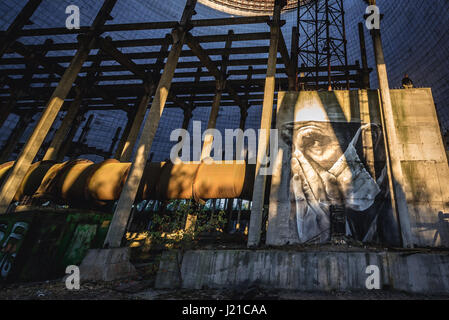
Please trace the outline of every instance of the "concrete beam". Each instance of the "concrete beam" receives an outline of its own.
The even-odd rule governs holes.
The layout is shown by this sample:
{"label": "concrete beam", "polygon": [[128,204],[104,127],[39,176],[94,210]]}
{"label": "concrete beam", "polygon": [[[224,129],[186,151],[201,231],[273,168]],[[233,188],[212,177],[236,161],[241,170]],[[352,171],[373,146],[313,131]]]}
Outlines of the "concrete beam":
{"label": "concrete beam", "polygon": [[56,132],[48,149],[44,156],[43,160],[57,160],[63,143],[70,130],[70,128],[75,120],[76,116],[79,114],[80,108],[83,98],[91,89],[95,84],[96,79],[98,75],[95,70],[95,67],[101,65],[103,53],[103,51],[99,49],[96,59],[93,64],[93,68],[89,71],[81,88],[78,88],[75,99],[71,104],[65,116],[61,125]]}
{"label": "concrete beam", "polygon": [[381,99],[381,111],[384,124],[384,131],[386,143],[387,164],[389,175],[390,190],[393,208],[397,214],[398,219],[400,223],[401,238],[403,247],[412,247],[414,242],[413,236],[411,231],[410,216],[408,210],[407,201],[405,191],[406,187],[399,154],[400,146],[398,142],[397,132],[394,119],[394,113],[392,105],[387,71],[384,56],[380,30],[373,30],[372,35],[380,91]]}
{"label": "concrete beam", "polygon": [[104,24],[109,17],[112,10],[117,0],[105,0],[103,5],[93,24],[88,39],[80,47],[73,59],[71,64],[66,70],[58,85],[50,99],[43,114],[30,138],[24,147],[7,178],[0,189],[0,214],[5,213],[7,210],[17,190],[49,131],[77,77],[95,41],[96,29]]}
{"label": "concrete beam", "polygon": [[172,81],[183,46],[186,39],[186,31],[187,24],[194,13],[194,9],[196,5],[196,0],[188,0],[181,21],[185,21],[177,29],[173,30],[173,35],[174,43],[171,48],[165,67],[157,88],[156,93],[151,106],[149,114],[143,128],[136,155],[131,167],[115,211],[104,245],[105,247],[116,248],[120,247],[126,228],[129,218],[132,206],[135,200],[136,196],[151,149],[151,148],[169,93]]}
{"label": "concrete beam", "polygon": [[147,90],[143,95],[139,103],[133,120],[132,125],[123,148],[119,161],[123,162],[131,162],[133,152],[142,124],[152,96],[152,93]]}
{"label": "concrete beam", "polygon": [[[217,79],[216,88],[215,94],[210,115],[207,129],[215,129],[219,113],[222,95],[223,91],[226,87],[227,62],[229,58],[229,50],[232,45],[232,41],[231,37],[234,31],[230,30],[228,34],[229,36],[225,46],[225,53],[222,57],[222,62],[219,79]],[[202,161],[210,157],[212,149],[214,136],[210,134],[206,134],[202,150],[201,161]]]}
{"label": "concrete beam", "polygon": [[82,97],[80,92],[75,99],[71,104],[60,126],[56,132],[43,158],[44,161],[53,160],[58,160],[58,155],[65,140],[70,130],[70,129],[74,122],[80,110],[80,108],[82,101]]}
{"label": "concrete beam", "polygon": [[248,238],[248,247],[254,247],[260,245],[261,232],[266,189],[267,176],[261,173],[262,164],[266,157],[269,146],[270,132],[272,125],[272,117],[275,91],[277,56],[280,37],[280,15],[282,7],[276,4],[271,27],[271,34],[270,47],[265,85],[264,97],[261,122],[260,128],[261,132],[259,135],[259,143],[257,156],[256,173],[253,195],[253,200],[250,219],[250,224]]}

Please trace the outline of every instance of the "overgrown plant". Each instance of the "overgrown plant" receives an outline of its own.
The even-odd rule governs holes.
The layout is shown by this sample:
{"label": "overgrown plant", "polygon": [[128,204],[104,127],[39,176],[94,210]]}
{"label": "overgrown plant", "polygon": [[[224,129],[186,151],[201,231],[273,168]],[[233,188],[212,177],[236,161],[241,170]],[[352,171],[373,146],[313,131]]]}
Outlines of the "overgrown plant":
{"label": "overgrown plant", "polygon": [[[180,200],[169,202],[165,208],[156,212],[151,212],[151,221],[149,229],[146,233],[146,245],[151,248],[188,249],[194,247],[202,236],[213,234],[218,234],[223,232],[227,223],[225,211],[221,210],[216,210],[212,213],[206,206]],[[187,219],[191,223],[190,227],[185,228]]]}

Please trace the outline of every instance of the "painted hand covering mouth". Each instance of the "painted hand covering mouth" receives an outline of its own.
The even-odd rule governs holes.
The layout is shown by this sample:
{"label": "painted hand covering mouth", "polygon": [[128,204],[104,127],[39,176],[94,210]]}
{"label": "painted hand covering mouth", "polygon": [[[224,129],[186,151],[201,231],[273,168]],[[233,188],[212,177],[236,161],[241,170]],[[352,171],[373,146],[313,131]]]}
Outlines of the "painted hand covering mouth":
{"label": "painted hand covering mouth", "polygon": [[291,182],[291,188],[295,197],[297,228],[300,239],[304,241],[319,235],[322,241],[326,241],[329,235],[330,221],[330,205],[335,204],[344,204],[348,208],[361,213],[371,207],[381,190],[374,178],[369,174],[357,153],[356,146],[363,130],[370,129],[370,124],[360,126],[343,153],[339,141],[329,128],[332,128],[330,123],[308,123],[303,125],[294,123],[293,142],[294,150],[292,156],[291,165],[293,176]]}

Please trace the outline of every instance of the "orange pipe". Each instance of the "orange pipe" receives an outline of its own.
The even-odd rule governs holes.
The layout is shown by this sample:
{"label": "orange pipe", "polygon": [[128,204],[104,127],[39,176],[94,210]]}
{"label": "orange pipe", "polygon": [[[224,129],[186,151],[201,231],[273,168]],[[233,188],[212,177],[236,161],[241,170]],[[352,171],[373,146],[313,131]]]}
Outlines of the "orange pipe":
{"label": "orange pipe", "polygon": [[[20,201],[26,197],[30,197],[53,200],[58,200],[75,206],[81,204],[94,204],[101,205],[111,201],[118,200],[132,163],[121,163],[116,160],[109,160],[96,164],[88,160],[76,160],[59,164],[49,161],[38,162],[31,166],[13,201]],[[254,180],[255,166],[236,161],[231,163],[214,163],[210,164],[186,163],[175,164],[169,163],[149,163],[145,169],[142,181],[138,191],[137,200],[159,200],[192,199],[199,201],[206,199],[219,199],[234,198],[251,199]],[[0,183],[5,179],[15,162],[8,162],[0,166]]]}

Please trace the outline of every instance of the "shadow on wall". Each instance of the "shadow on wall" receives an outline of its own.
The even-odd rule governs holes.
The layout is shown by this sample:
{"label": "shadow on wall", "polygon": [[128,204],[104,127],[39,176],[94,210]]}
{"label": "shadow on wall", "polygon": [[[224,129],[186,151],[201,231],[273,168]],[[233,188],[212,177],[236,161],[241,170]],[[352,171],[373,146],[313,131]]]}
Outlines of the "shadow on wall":
{"label": "shadow on wall", "polygon": [[[417,228],[422,228],[422,232],[429,231],[435,231],[432,245],[435,246],[441,245],[439,246],[449,247],[449,213],[443,213],[441,210],[438,214],[438,223],[421,223],[417,224]],[[440,238],[440,241],[437,239]]]}
{"label": "shadow on wall", "polygon": [[440,211],[438,214],[439,220],[437,230],[435,234],[435,237],[440,236],[442,244],[447,247],[449,247],[449,213],[444,213]]}

